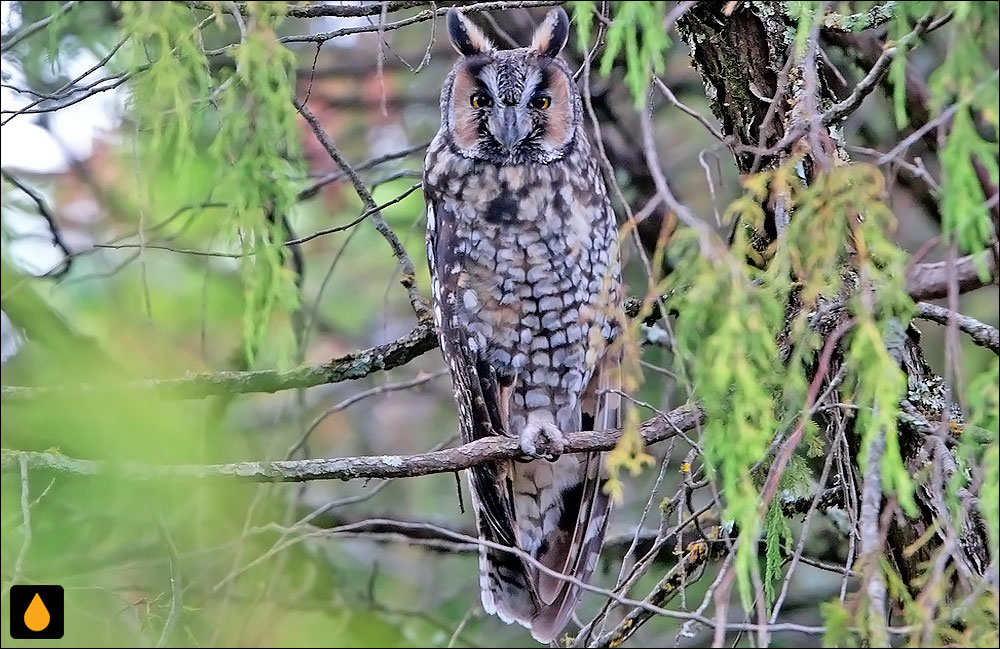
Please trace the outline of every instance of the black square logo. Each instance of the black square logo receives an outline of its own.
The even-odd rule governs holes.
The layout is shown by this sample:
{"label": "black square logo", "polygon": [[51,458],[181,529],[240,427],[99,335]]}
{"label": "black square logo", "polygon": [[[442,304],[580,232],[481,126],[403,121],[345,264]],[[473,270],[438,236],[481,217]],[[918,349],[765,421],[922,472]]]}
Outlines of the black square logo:
{"label": "black square logo", "polygon": [[10,636],[16,639],[58,639],[64,636],[64,588],[58,585],[14,585],[10,592]]}

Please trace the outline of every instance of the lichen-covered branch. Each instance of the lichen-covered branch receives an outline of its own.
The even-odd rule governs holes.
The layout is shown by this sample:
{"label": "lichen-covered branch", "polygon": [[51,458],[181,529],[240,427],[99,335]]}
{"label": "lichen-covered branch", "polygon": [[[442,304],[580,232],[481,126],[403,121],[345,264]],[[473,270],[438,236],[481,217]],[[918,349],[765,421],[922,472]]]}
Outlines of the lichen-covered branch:
{"label": "lichen-covered branch", "polygon": [[995,353],[1000,354],[1000,332],[994,327],[971,317],[957,313],[953,314],[949,309],[928,303],[921,302],[916,305],[916,317],[947,326],[951,318],[953,317],[959,329],[969,335],[975,344],[989,349]]}
{"label": "lichen-covered branch", "polygon": [[[375,372],[397,368],[438,346],[435,328],[429,324],[420,324],[403,337],[389,343],[350,353],[321,364],[304,366],[284,372],[273,370],[208,372],[191,374],[185,377],[166,379],[153,379],[117,384],[79,384],[41,387],[11,386],[0,386],[0,398],[6,402],[17,402],[61,394],[84,393],[113,393],[149,391],[171,399],[198,399],[224,394],[269,393],[304,388],[362,378]],[[626,302],[626,314],[632,318],[640,316],[644,300],[631,296]],[[662,316],[655,300],[648,314],[644,315],[644,323],[652,323]]]}
{"label": "lichen-covered branch", "polygon": [[823,27],[824,31],[853,33],[878,27],[887,23],[893,18],[896,2],[889,1],[884,3],[875,5],[865,12],[844,15],[832,12],[824,16]]}
{"label": "lichen-covered branch", "polygon": [[[493,437],[478,440],[459,447],[409,456],[391,455],[262,462],[246,462],[212,465],[161,465],[76,459],[57,454],[3,449],[0,459],[0,469],[7,471],[15,470],[23,460],[29,469],[44,469],[80,475],[106,475],[137,480],[226,478],[256,482],[302,482],[316,480],[389,479],[455,472],[487,462],[521,457],[519,442],[515,438]],[[656,443],[692,429],[701,423],[704,413],[696,406],[685,406],[644,422],[638,430],[646,444]],[[621,435],[621,430],[612,430],[576,432],[566,435],[566,453],[576,453],[611,450]]]}
{"label": "lichen-covered branch", "polygon": [[[364,5],[346,5],[321,2],[309,3],[289,6],[285,15],[289,17],[303,19],[325,17],[357,17],[376,16],[382,13],[383,9],[382,5],[386,5],[384,11],[391,12],[414,7],[426,6],[428,2],[421,0],[394,0],[394,1]],[[182,1],[188,8],[213,12],[218,9],[218,3],[195,1]],[[227,3],[226,10],[230,7],[244,17],[248,15],[247,7],[245,2]]]}
{"label": "lichen-covered branch", "polygon": [[399,367],[437,346],[437,341],[433,326],[419,325],[406,335],[392,342],[348,354],[321,364],[304,366],[288,371],[267,370],[240,372],[232,371],[192,374],[182,378],[166,379],[152,379],[122,384],[81,384],[45,387],[2,386],[0,394],[5,402],[16,402],[62,394],[89,393],[93,394],[149,391],[167,398],[182,399],[198,399],[221,394],[270,393],[362,378],[378,371]]}

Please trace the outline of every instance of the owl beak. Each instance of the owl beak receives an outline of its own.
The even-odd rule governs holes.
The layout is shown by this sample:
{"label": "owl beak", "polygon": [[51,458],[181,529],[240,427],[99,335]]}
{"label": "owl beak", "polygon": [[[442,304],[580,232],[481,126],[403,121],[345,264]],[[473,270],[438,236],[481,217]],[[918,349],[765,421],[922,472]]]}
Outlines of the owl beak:
{"label": "owl beak", "polygon": [[512,151],[517,144],[524,138],[516,112],[516,107],[508,106],[503,109],[503,119],[499,135],[499,139],[508,152]]}

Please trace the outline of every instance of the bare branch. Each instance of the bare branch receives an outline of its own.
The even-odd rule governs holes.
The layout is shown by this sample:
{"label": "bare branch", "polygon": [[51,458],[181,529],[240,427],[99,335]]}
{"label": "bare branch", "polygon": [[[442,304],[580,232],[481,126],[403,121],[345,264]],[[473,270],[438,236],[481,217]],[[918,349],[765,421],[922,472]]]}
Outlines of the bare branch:
{"label": "bare branch", "polygon": [[[426,142],[398,151],[383,155],[366,161],[356,166],[355,170],[360,172],[370,169],[386,162],[398,159],[403,158],[426,149],[429,143]],[[338,171],[326,175],[318,179],[311,185],[299,193],[297,197],[298,202],[310,199],[317,195],[323,186],[341,179],[347,176],[346,172],[342,171]]]}
{"label": "bare branch", "polygon": [[[965,293],[998,282],[997,259],[1000,254],[1000,244],[994,242],[990,249],[977,262],[977,255],[967,255],[956,260],[955,271],[960,292]],[[948,276],[948,262],[916,264],[907,274],[906,286],[908,294],[916,300],[940,299],[947,296]],[[980,263],[988,273],[986,279],[980,276]]]}
{"label": "bare branch", "polygon": [[[306,388],[362,378],[378,371],[396,368],[438,346],[435,328],[429,324],[420,324],[404,336],[394,341],[338,357],[321,364],[303,366],[284,372],[275,370],[233,371],[194,373],[184,377],[167,379],[152,379],[116,384],[77,384],[37,387],[5,385],[0,387],[0,399],[6,402],[18,402],[59,395],[79,393],[106,394],[110,393],[151,392],[170,399],[198,399],[223,394],[273,393],[285,390]],[[627,317],[636,318],[642,313],[643,301],[635,296],[626,299],[625,310]],[[662,317],[658,302],[654,303],[643,321],[649,325]],[[666,301],[668,294],[659,299]]]}
{"label": "bare branch", "polygon": [[368,208],[357,217],[344,225],[327,228],[322,229],[308,235],[286,241],[285,245],[298,245],[309,241],[319,237],[338,232],[347,230],[357,225],[367,218],[372,217],[380,213],[382,209],[389,207],[400,202],[417,190],[421,188],[422,183],[416,183],[399,195],[392,199],[380,205],[376,205],[372,208]]}
{"label": "bare branch", "polygon": [[[316,3],[309,3],[300,6],[290,5],[285,15],[292,18],[300,18],[304,19],[322,17],[362,17],[378,15],[383,11],[381,5],[385,5],[385,11],[390,12],[426,5],[430,3],[423,0],[396,0],[394,1],[361,5],[345,5],[322,2]],[[192,9],[214,12],[217,8],[215,2],[183,1],[181,3]],[[230,3],[241,16],[248,16],[246,3]]]}
{"label": "bare branch", "polygon": [[[1000,332],[994,327],[968,316],[955,313],[954,317],[958,328],[969,335],[975,344],[989,349],[1000,356]],[[947,326],[952,315],[952,311],[946,308],[920,301],[917,305],[916,317]]]}
{"label": "bare branch", "polygon": [[[866,97],[872,93],[888,72],[890,65],[898,53],[898,47],[893,47],[885,50],[870,71],[854,88],[849,96],[829,109],[823,114],[822,123],[827,125],[845,118],[859,108]],[[918,28],[922,25],[926,28],[926,23],[922,21],[918,24]]]}
{"label": "bare branch", "polygon": [[[214,465],[154,465],[126,462],[121,463],[70,458],[63,455],[3,449],[0,467],[5,472],[16,469],[25,461],[29,469],[46,469],[82,475],[106,475],[141,480],[172,478],[230,478],[254,482],[302,482],[315,480],[388,478],[401,478],[459,471],[485,462],[519,458],[523,454],[516,438],[489,437],[455,448],[408,456],[389,455],[265,462],[248,462]],[[658,442],[700,425],[704,413],[696,406],[684,406],[642,424],[639,431],[647,445]],[[615,446],[621,434],[621,430],[612,430],[575,432],[567,435],[566,453],[576,453],[611,450]]]}
{"label": "bare branch", "polygon": [[[389,23],[347,27],[328,32],[287,36],[279,39],[282,43],[303,42],[316,42],[320,43],[343,36],[360,33],[393,31],[412,24],[426,21],[445,14],[452,7],[440,7],[433,9],[428,9],[408,18]],[[487,2],[454,6],[462,13],[474,13],[486,11],[507,10],[517,8],[543,7],[563,4],[563,0],[507,0],[509,1]],[[381,13],[381,8],[378,4],[373,7],[379,10],[374,13]],[[213,54],[220,52],[216,50]]]}
{"label": "bare branch", "polygon": [[867,457],[861,496],[862,500],[858,530],[861,548],[861,560],[866,566],[865,574],[868,580],[863,590],[867,596],[870,619],[869,624],[874,646],[888,646],[886,608],[887,587],[877,563],[881,550],[881,538],[879,522],[882,505],[881,463],[886,443],[884,428],[880,428],[866,450]]}
{"label": "bare branch", "polygon": [[[27,92],[38,98],[20,109],[11,112],[16,114],[11,117],[2,121],[0,125],[5,124],[17,114],[24,114],[40,104],[48,100],[55,101],[64,99],[78,92],[83,92],[91,89],[106,79],[102,79],[83,87],[77,87],[78,83],[108,63],[128,40],[130,36],[126,35],[99,61],[79,75],[51,93],[45,93],[29,89],[14,89],[18,92]],[[119,78],[119,74],[113,78]]]}
{"label": "bare branch", "polygon": [[[899,160],[906,149],[920,139],[934,152],[939,149],[938,127],[946,125],[957,111],[964,106],[964,102],[958,102],[934,115],[931,110],[932,102],[925,74],[908,65],[906,71],[904,87],[906,102],[906,111],[912,124],[924,124],[905,138],[889,152],[879,158],[879,165]],[[880,38],[858,35],[826,33],[827,39],[860,65],[870,67],[882,56],[884,44]],[[997,195],[997,188],[985,166],[977,159],[973,159],[973,165],[984,193],[988,199]],[[991,209],[995,229],[1000,226],[1000,205],[994,203]],[[953,16],[950,12],[929,25],[926,31],[931,32]],[[990,78],[983,81],[973,90],[973,94],[977,93],[996,78],[997,71]],[[893,77],[886,77],[892,88]]]}
{"label": "bare branch", "polygon": [[[906,44],[925,33],[932,19],[931,15],[927,14],[918,21],[913,30],[900,39],[896,45],[883,51],[866,76],[854,89],[849,97],[835,105],[821,115],[816,115],[808,119],[797,121],[778,143],[761,153],[765,155],[771,155],[783,151],[804,135],[812,132],[817,123],[826,126],[842,119],[854,112],[885,76],[893,59]],[[958,108],[952,107],[952,114]],[[775,106],[776,102],[772,101],[771,106]],[[898,148],[904,148],[902,142]],[[878,164],[885,164],[882,159]]]}
{"label": "bare branch", "polygon": [[696,119],[717,139],[723,142],[727,141],[726,137],[703,115],[685,104],[678,99],[667,85],[657,76],[653,76],[653,82],[659,88],[661,92],[672,104],[683,112]]}

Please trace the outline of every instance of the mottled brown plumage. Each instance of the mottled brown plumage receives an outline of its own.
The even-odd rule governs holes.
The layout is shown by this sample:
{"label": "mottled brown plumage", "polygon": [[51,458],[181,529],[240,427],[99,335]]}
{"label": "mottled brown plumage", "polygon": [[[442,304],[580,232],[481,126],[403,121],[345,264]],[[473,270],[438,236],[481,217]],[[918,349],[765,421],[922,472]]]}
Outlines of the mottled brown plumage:
{"label": "mottled brown plumage", "polygon": [[469,472],[479,534],[486,541],[520,549],[527,557],[483,546],[480,553],[482,601],[486,611],[530,628],[536,639],[547,643],[564,628],[581,594],[579,587],[537,566],[586,582],[596,564],[610,507],[603,485],[602,454],[562,455],[565,432],[618,426],[619,358],[614,344],[621,321],[621,288],[616,225],[603,180],[584,130],[580,97],[567,67],[558,56],[568,37],[568,20],[562,8],[551,11],[527,48],[498,51],[467,18],[452,9],[448,16],[449,36],[460,56],[441,93],[442,124],[425,160],[424,189],[428,207],[427,253],[432,277],[433,304],[443,354],[452,375],[463,439],[469,441],[493,434],[518,437],[527,460],[477,467]]}

